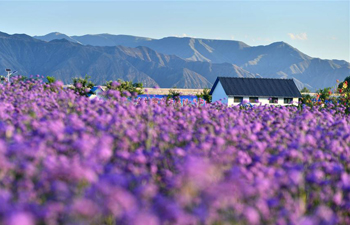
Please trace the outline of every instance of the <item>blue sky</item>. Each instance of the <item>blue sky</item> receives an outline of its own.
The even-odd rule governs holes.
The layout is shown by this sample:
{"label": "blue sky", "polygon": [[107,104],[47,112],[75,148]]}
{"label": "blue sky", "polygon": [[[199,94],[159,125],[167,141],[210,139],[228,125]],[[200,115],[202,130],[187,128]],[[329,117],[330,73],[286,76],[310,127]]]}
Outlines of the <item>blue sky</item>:
{"label": "blue sky", "polygon": [[126,1],[31,1],[0,1],[0,31],[11,34],[16,33],[25,33],[31,35],[42,35],[56,31],[70,35],[96,34],[100,33],[125,34],[156,38],[160,38],[168,36],[185,36],[214,39],[239,40],[253,46],[260,45],[265,45],[278,41],[285,41],[310,56],[325,59],[343,59],[349,61],[349,45],[350,27],[349,23],[350,5],[348,1],[230,1]]}

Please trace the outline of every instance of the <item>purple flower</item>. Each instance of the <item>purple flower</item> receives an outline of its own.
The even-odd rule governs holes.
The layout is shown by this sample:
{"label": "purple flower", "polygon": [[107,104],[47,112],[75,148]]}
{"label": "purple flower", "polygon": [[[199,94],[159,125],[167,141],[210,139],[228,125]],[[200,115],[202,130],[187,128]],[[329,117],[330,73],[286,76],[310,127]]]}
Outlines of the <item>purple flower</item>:
{"label": "purple flower", "polygon": [[7,225],[20,225],[18,224],[25,225],[34,225],[35,223],[34,217],[31,214],[27,212],[14,212],[10,214],[10,215],[7,219],[5,223]]}
{"label": "purple flower", "polygon": [[54,84],[58,87],[63,87],[64,83],[63,82],[58,80],[57,82],[56,80]]}
{"label": "purple flower", "polygon": [[146,221],[153,224],[242,224],[349,224],[350,158],[349,146],[350,138],[350,118],[346,107],[337,104],[302,108],[278,106],[230,107],[220,103],[194,104],[185,101],[181,104],[163,99],[137,99],[128,97],[116,90],[107,90],[104,99],[94,100],[75,94],[73,90],[59,88],[62,83],[47,84],[38,79],[24,80],[17,78],[9,85],[0,85],[0,223],[7,224],[84,224],[91,223],[142,224]]}
{"label": "purple flower", "polygon": [[116,81],[112,81],[111,86],[114,88],[118,87],[119,85],[120,87],[120,83]]}
{"label": "purple flower", "polygon": [[130,224],[139,225],[143,225],[147,220],[147,224],[152,225],[156,225],[160,224],[159,218],[154,215],[150,213],[144,212],[140,211],[142,212],[138,212],[135,216],[134,214],[132,220],[130,223]]}
{"label": "purple flower", "polygon": [[244,210],[244,214],[249,224],[259,224],[260,222],[260,217],[258,212],[252,207],[248,207]]}
{"label": "purple flower", "polygon": [[96,216],[99,212],[99,207],[92,201],[88,199],[76,199],[73,204],[72,209],[72,210],[74,214],[88,218],[92,218]]}
{"label": "purple flower", "polygon": [[82,88],[82,84],[81,83],[77,83],[76,86],[78,88]]}

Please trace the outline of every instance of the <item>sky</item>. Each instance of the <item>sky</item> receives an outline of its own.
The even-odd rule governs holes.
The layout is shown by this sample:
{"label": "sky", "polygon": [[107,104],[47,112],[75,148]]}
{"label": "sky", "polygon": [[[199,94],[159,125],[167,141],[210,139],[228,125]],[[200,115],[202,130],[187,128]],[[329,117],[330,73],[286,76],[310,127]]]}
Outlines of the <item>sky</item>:
{"label": "sky", "polygon": [[279,41],[286,42],[309,56],[325,59],[338,59],[350,61],[350,27],[349,15],[350,11],[350,4],[348,0],[342,1],[280,1],[187,1],[183,0],[173,1],[164,0],[160,1],[89,1],[85,0],[69,1],[62,0],[58,1],[13,1],[0,1],[0,31],[10,34],[23,33],[30,35],[44,35],[51,32],[60,32],[71,36],[77,35],[107,33],[114,34],[123,34],[154,38],[161,38],[169,36],[190,37],[213,39],[238,40],[252,46],[266,45]]}

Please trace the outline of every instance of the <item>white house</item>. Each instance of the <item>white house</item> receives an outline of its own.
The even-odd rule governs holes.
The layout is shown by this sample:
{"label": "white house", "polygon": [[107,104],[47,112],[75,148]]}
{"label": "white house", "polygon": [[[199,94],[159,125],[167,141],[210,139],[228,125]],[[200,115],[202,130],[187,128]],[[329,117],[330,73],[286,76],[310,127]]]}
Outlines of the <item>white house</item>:
{"label": "white house", "polygon": [[210,92],[212,96],[212,102],[220,101],[225,104],[230,105],[237,105],[243,103],[249,103],[253,105],[261,104],[288,105],[297,105],[300,97],[302,97],[297,87],[292,79],[259,78],[249,78],[227,77],[217,77],[217,78]]}

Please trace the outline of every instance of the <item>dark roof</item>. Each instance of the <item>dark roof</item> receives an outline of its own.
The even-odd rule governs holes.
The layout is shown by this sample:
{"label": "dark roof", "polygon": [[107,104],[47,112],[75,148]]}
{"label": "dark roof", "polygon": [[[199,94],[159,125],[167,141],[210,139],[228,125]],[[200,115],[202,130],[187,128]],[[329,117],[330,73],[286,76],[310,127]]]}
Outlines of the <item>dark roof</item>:
{"label": "dark roof", "polygon": [[102,88],[98,86],[95,86],[91,88],[90,91],[91,92],[95,92],[99,89],[103,91],[103,89]]}
{"label": "dark roof", "polygon": [[103,91],[103,89],[99,86],[94,86],[94,88],[93,86],[87,94],[88,98],[89,97],[94,94],[96,94],[96,91],[99,89]]}
{"label": "dark roof", "polygon": [[226,94],[229,96],[247,96],[256,97],[260,96],[265,97],[302,97],[300,93],[293,80],[294,79],[286,79],[264,78],[248,78],[226,77],[218,77],[215,82],[210,92],[212,94],[219,80],[222,85]]}

